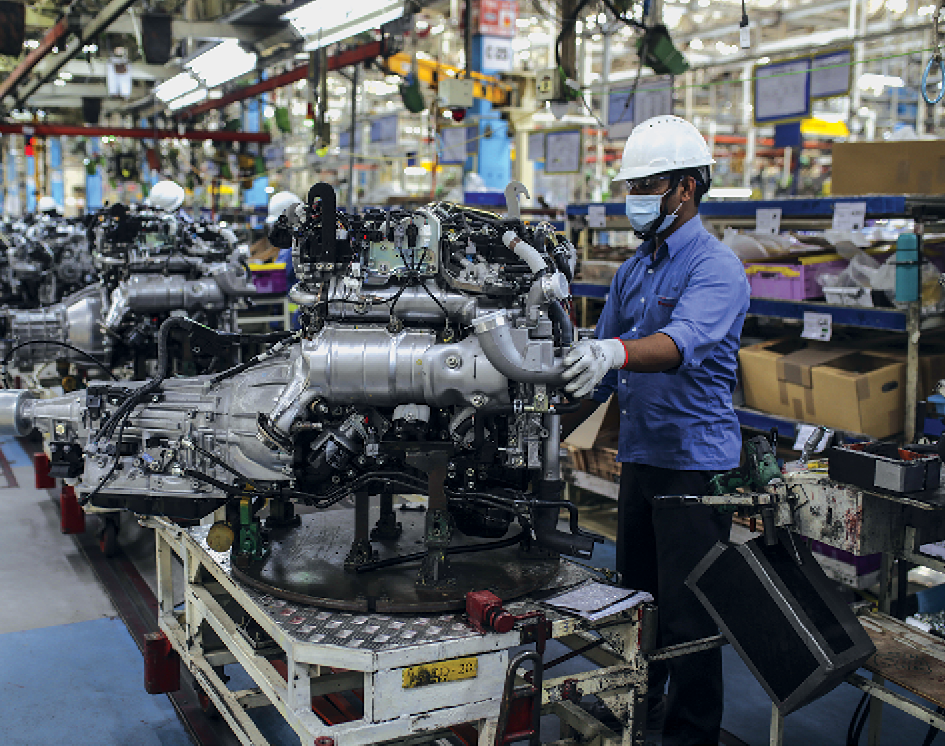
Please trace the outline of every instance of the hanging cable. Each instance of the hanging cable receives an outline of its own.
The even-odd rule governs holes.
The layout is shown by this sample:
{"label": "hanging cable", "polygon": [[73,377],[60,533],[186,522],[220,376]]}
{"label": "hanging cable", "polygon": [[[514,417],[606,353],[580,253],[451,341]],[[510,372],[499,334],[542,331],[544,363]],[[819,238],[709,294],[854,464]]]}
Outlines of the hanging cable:
{"label": "hanging cable", "polygon": [[56,340],[28,340],[14,346],[8,350],[0,365],[0,373],[2,373],[3,385],[6,389],[6,369],[15,352],[20,349],[32,345],[45,344],[63,347],[71,350],[83,356],[102,370],[114,380],[119,380],[109,368],[101,361],[89,353],[73,345]]}
{"label": "hanging cable", "polygon": [[[920,90],[924,100],[927,104],[932,105],[939,103],[945,96],[945,61],[943,61],[943,55],[945,44],[945,40],[941,26],[941,16],[945,6],[945,0],[940,0],[933,15],[933,37],[934,51],[922,75]],[[940,78],[938,95],[933,98],[928,93],[928,77],[937,64]]]}

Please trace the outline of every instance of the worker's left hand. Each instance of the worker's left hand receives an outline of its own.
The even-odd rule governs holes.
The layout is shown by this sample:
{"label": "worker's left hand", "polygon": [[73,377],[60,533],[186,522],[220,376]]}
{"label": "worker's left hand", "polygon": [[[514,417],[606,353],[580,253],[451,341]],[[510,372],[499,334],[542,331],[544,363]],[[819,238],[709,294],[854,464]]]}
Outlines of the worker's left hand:
{"label": "worker's left hand", "polygon": [[584,340],[574,344],[564,360],[567,367],[563,374],[565,379],[569,381],[565,387],[566,391],[579,398],[587,396],[612,368],[622,368],[626,363],[626,349],[621,339],[606,339],[604,340]]}

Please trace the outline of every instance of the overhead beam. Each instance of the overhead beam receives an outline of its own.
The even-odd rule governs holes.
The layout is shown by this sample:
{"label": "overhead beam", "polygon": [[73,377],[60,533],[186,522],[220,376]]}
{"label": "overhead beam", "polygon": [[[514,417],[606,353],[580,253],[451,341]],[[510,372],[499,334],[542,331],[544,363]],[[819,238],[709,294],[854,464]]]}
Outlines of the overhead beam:
{"label": "overhead beam", "polygon": [[[107,61],[95,59],[88,62],[83,59],[72,59],[61,67],[61,71],[69,73],[76,77],[107,78]],[[151,65],[141,62],[130,62],[129,67],[133,80],[147,81],[147,82],[163,80],[177,73],[179,70],[157,65]],[[52,63],[48,65],[40,65],[37,69],[37,74],[46,74],[52,67]]]}
{"label": "overhead beam", "polygon": [[[218,22],[198,21],[187,21],[173,18],[171,25],[172,37],[176,39],[188,37],[208,40],[234,38],[242,42],[257,43],[279,32],[288,27],[288,23],[257,25],[238,25]],[[109,31],[115,33],[135,34],[135,24],[129,15],[122,15],[109,25]],[[83,24],[88,23],[92,18],[82,17]]]}
{"label": "overhead beam", "polygon": [[110,26],[112,22],[134,4],[135,0],[112,0],[98,15],[87,24],[82,25],[67,46],[65,50],[58,55],[56,61],[48,71],[32,80],[23,90],[19,90],[14,94],[18,104],[26,102],[29,98],[39,87],[50,79],[71,59],[78,53],[87,40],[95,37]]}
{"label": "overhead beam", "polygon": [[[290,84],[296,81],[306,79],[308,75],[308,64],[303,64],[283,73],[256,84],[241,88],[220,98],[208,100],[189,108],[177,112],[176,116],[180,119],[188,119],[210,111],[220,109],[228,105]],[[334,55],[328,58],[328,70],[336,70],[384,55],[386,48],[384,41],[376,41]]]}
{"label": "overhead beam", "polygon": [[246,132],[191,130],[160,130],[156,129],[50,124],[30,124],[0,124],[0,134],[22,134],[30,136],[85,136],[90,137],[110,136],[140,139],[182,139],[196,141],[212,141],[258,143],[270,143],[269,133],[250,133]]}
{"label": "overhead beam", "polygon": [[64,40],[69,30],[68,24],[65,18],[60,18],[50,30],[45,34],[38,47],[29,53],[0,84],[0,102],[7,95],[12,92],[37,64],[57,45]]}

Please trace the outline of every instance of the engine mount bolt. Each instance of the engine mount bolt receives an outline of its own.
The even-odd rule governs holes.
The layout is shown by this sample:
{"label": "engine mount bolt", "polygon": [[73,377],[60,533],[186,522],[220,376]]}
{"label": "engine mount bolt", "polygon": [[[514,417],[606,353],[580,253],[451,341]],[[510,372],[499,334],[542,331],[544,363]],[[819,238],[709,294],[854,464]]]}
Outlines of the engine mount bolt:
{"label": "engine mount bolt", "polygon": [[485,396],[481,394],[476,394],[471,397],[470,401],[472,405],[477,408],[484,406],[487,400]]}
{"label": "engine mount bolt", "polygon": [[447,367],[451,369],[456,369],[460,367],[462,363],[461,359],[456,355],[449,355],[445,361]]}

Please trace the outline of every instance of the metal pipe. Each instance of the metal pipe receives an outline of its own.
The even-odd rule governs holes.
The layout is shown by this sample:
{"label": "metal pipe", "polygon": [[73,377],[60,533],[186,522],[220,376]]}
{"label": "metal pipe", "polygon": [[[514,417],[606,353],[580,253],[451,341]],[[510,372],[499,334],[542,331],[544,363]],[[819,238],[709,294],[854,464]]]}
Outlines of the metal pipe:
{"label": "metal pipe", "polygon": [[64,17],[58,20],[48,31],[40,42],[38,47],[30,52],[10,73],[0,84],[0,102],[8,94],[12,92],[23,78],[61,41],[68,35],[68,24]]}
{"label": "metal pipe", "polygon": [[[281,74],[213,100],[209,100],[179,111],[174,115],[179,119],[189,119],[210,111],[219,110],[230,104],[285,86],[297,81],[307,79],[310,66],[306,63]],[[380,56],[384,56],[386,45],[383,41],[377,41],[331,56],[327,58],[327,69],[332,72],[347,66],[355,65]]]}
{"label": "metal pipe", "polygon": [[354,167],[356,143],[357,114],[356,109],[359,72],[360,66],[355,64],[352,78],[350,124],[350,135],[348,180],[347,211],[349,215],[353,213],[355,184],[354,181]]}
{"label": "metal pipe", "polygon": [[41,86],[53,78],[66,63],[78,54],[87,40],[94,38],[134,4],[135,0],[112,0],[94,19],[79,28],[75,37],[55,59],[54,64],[37,78],[27,85],[26,89],[16,94],[15,98],[19,104],[26,102]]}
{"label": "metal pipe", "polygon": [[182,133],[176,130],[161,130],[141,128],[131,128],[53,124],[34,124],[0,124],[0,134],[25,134],[31,136],[85,136],[89,137],[112,136],[136,139],[177,139],[197,141],[205,141],[262,143],[269,143],[271,139],[268,133],[255,133],[220,131],[187,130]]}

